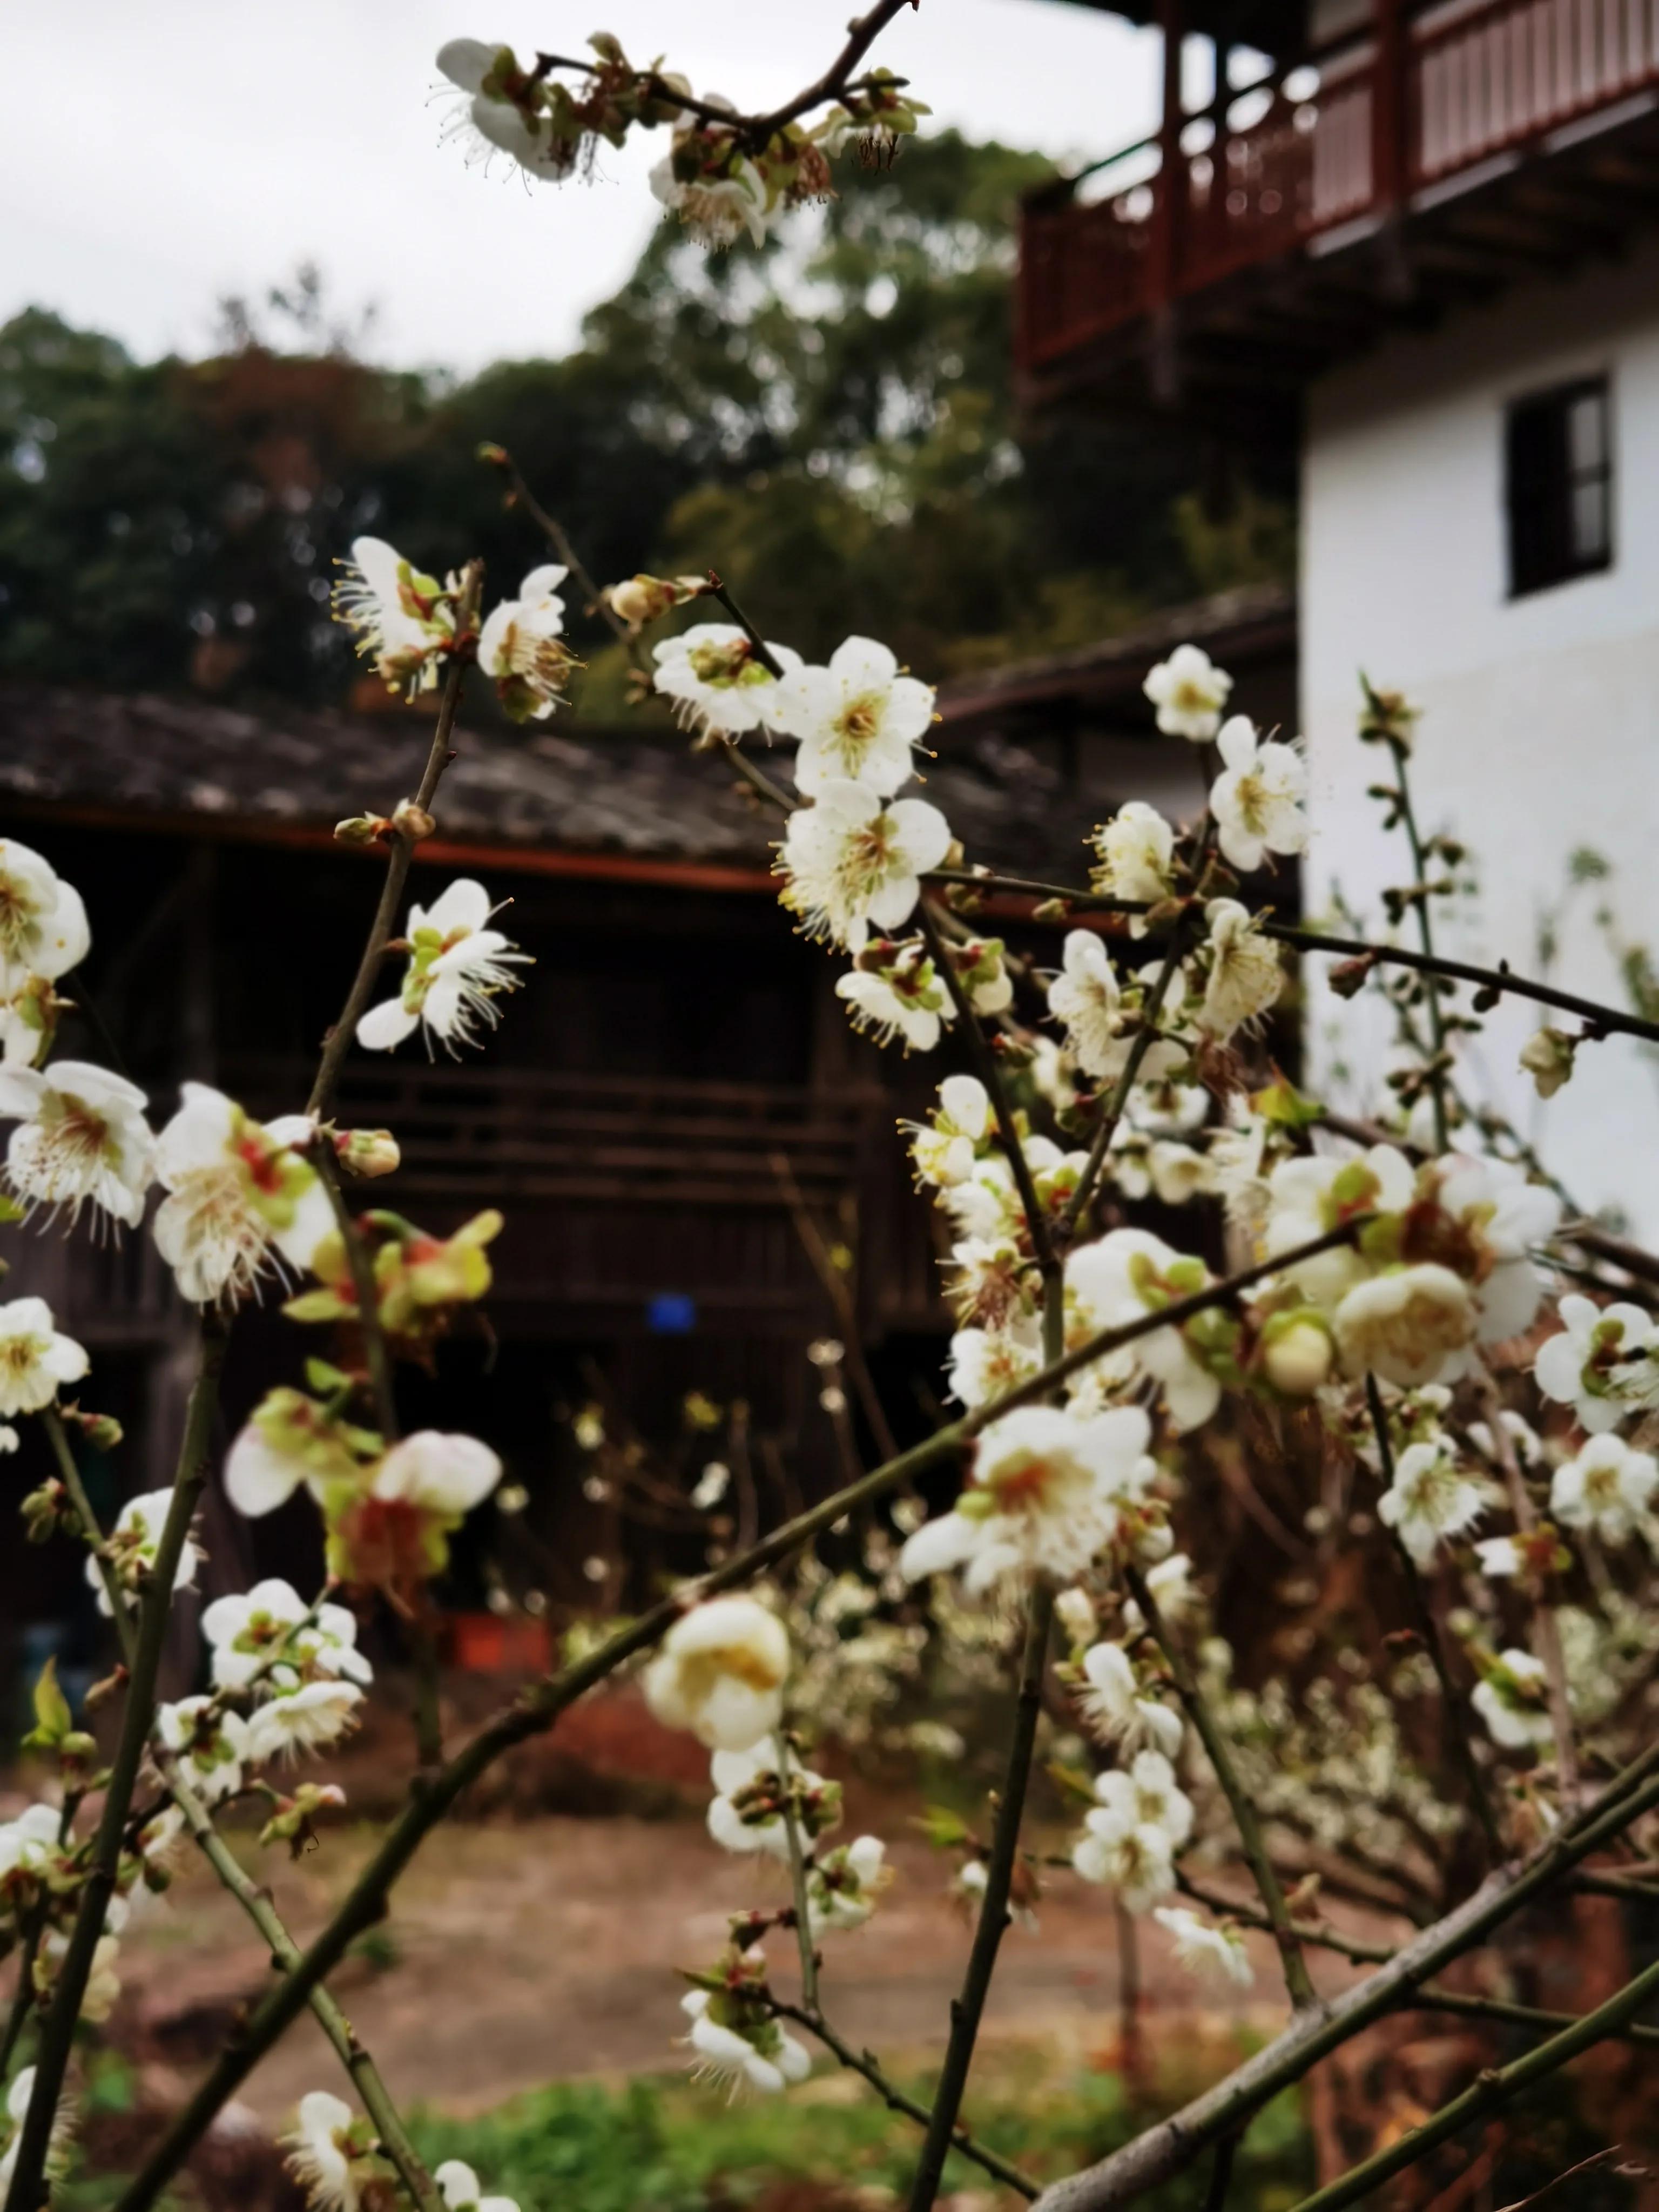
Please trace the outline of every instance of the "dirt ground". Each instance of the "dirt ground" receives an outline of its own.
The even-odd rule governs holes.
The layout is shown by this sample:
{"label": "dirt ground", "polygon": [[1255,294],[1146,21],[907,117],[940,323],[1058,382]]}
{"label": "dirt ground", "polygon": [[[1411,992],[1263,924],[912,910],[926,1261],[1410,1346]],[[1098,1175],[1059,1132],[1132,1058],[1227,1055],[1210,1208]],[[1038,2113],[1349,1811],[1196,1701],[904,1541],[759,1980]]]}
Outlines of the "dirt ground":
{"label": "dirt ground", "polygon": [[[544,1817],[441,1828],[398,1889],[392,1917],[331,1984],[402,2100],[465,2113],[556,2077],[653,2070],[684,2063],[672,2041],[682,2025],[673,1966],[708,1961],[725,1942],[728,1911],[781,1899],[787,1876],[771,1863],[738,1861],[710,1843],[696,1819]],[[843,2033],[884,2055],[924,2052],[941,2039],[968,1947],[968,1926],[944,1893],[947,1863],[902,1830],[908,1806],[883,1819],[896,1877],[872,1925],[826,1941],[825,2008]],[[216,2049],[238,2004],[261,1990],[268,1965],[245,1919],[199,1861],[191,1859],[167,1897],[133,1918],[122,1948],[121,2040],[131,2032],[150,2062],[191,2072]],[[1115,2046],[1120,2014],[1114,1912],[1105,1898],[1063,1875],[1042,1904],[1040,1934],[1011,1929],[988,2013],[990,2029],[1076,2038],[1080,2057]],[[258,1869],[301,1941],[322,1921],[371,1844],[368,1828],[337,1832],[298,1863],[262,1853]],[[308,2015],[248,2081],[244,2100],[266,2121],[287,2113],[303,2090],[331,2080],[334,2063]],[[1146,2021],[1149,2033],[1193,2003],[1193,1985],[1170,1964],[1163,1932],[1150,1928],[1143,1942]],[[775,1942],[780,1990],[790,1980],[787,1946]],[[1273,2014],[1269,1958],[1260,1984]]]}

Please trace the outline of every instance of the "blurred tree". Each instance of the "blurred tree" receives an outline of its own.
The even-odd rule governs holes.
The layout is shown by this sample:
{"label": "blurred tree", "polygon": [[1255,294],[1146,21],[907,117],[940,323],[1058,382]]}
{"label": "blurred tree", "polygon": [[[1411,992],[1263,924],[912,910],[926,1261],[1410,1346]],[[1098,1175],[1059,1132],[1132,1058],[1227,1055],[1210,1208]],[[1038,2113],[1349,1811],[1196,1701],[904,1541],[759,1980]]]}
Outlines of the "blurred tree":
{"label": "blurred tree", "polygon": [[[137,364],[114,343],[33,309],[0,330],[0,670],[69,680],[337,697],[352,681],[349,651],[327,617],[329,567],[362,530],[380,531],[430,568],[477,549],[505,587],[543,554],[526,518],[502,511],[500,478],[475,459],[480,441],[506,443],[602,578],[647,568],[720,567],[774,635],[821,654],[850,629],[872,629],[929,673],[1091,640],[1148,604],[1287,569],[1288,509],[1270,476],[1235,468],[1219,501],[1215,457],[1148,430],[1070,422],[1036,436],[1019,421],[1011,380],[1012,289],[1018,195],[1048,173],[1039,157],[945,132],[910,143],[895,167],[862,173],[757,252],[708,257],[665,223],[622,291],[586,319],[582,348],[562,361],[499,363],[464,384],[374,368],[356,358],[369,319],[339,315],[309,268],[258,303],[227,299],[212,358]],[[601,712],[620,699],[619,659],[594,630],[583,699]]]}

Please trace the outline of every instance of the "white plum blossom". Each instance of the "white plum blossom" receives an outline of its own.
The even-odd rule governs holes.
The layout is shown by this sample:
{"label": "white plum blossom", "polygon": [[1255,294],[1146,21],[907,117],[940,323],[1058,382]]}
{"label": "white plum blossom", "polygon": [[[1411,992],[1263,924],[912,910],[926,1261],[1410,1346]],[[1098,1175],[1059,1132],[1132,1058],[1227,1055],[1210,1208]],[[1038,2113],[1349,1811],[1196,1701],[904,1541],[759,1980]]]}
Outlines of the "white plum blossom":
{"label": "white plum blossom", "polygon": [[367,536],[356,538],[331,598],[335,617],[356,633],[357,653],[371,659],[387,688],[411,698],[436,684],[439,662],[455,643],[456,605],[453,586],[420,573],[386,541]]}
{"label": "white plum blossom", "polygon": [[[761,1852],[788,1865],[792,1853],[776,1747],[762,1739],[745,1751],[714,1750],[711,1760],[711,1778],[715,1792],[707,1814],[707,1826],[711,1838],[724,1849],[737,1854]],[[808,1799],[826,1788],[823,1778],[791,1761],[790,1785]],[[797,1827],[805,1843],[811,1824],[798,1814]]]}
{"label": "white plum blossom", "polygon": [[[6,2092],[3,2111],[5,2125],[0,2129],[0,2193],[8,2191],[14,2177],[23,2126],[33,2097],[37,2069],[32,2064],[19,2070]],[[69,2098],[60,2097],[52,2126],[45,2168],[47,2179],[55,2180],[62,2177],[73,2120],[73,2106]]]}
{"label": "white plum blossom", "polygon": [[690,174],[682,173],[682,161],[676,158],[681,138],[677,133],[676,151],[664,157],[648,173],[649,189],[666,210],[677,214],[691,239],[715,252],[729,247],[745,231],[756,246],[764,243],[769,198],[765,180],[750,159],[735,155],[718,172],[699,166]]}
{"label": "white plum blossom", "polygon": [[[1066,1048],[1080,1069],[1098,1079],[1113,1079],[1121,1074],[1139,1030],[1141,994],[1138,986],[1125,991],[1102,939],[1095,931],[1079,929],[1068,932],[1062,947],[1062,968],[1048,986],[1049,1012],[1066,1027]],[[1140,1061],[1139,1074],[1144,1080],[1155,1081],[1184,1063],[1188,1055],[1184,1045],[1163,1036],[1152,1044]]]}
{"label": "white plum blossom", "polygon": [[1431,1568],[1441,1540],[1462,1534],[1481,1517],[1487,1505],[1484,1487],[1460,1468],[1447,1442],[1443,1440],[1412,1443],[1397,1457],[1391,1485],[1379,1498],[1377,1510],[1385,1525],[1392,1528],[1419,1568]]}
{"label": "white plum blossom", "polygon": [[798,915],[809,938],[826,939],[857,954],[864,949],[873,928],[890,933],[908,920],[921,896],[921,876],[942,865],[952,842],[949,824],[939,810],[922,799],[905,799],[884,806],[879,795],[855,781],[832,778],[823,782],[814,804],[790,815],[776,869],[787,878],[781,902]]}
{"label": "white plum blossom", "polygon": [[1157,1749],[1140,1750],[1127,1768],[1111,1769],[1097,1775],[1094,1786],[1097,1803],[1125,1826],[1150,1825],[1163,1829],[1170,1838],[1172,1849],[1178,1849],[1191,1835],[1194,1815],[1191,1800],[1180,1790],[1171,1761]]}
{"label": "white plum blossom", "polygon": [[1041,1346],[1035,1322],[1018,1320],[1002,1330],[972,1327],[957,1331],[951,1339],[948,1357],[951,1395],[966,1408],[974,1409],[1001,1396],[1037,1374],[1042,1365]]}
{"label": "white plum blossom", "polygon": [[216,1689],[234,1690],[246,1687],[280,1658],[299,1662],[320,1674],[342,1676],[365,1684],[373,1680],[370,1662],[356,1648],[357,1621],[348,1607],[327,1601],[310,1609],[289,1583],[280,1578],[265,1578],[244,1594],[229,1594],[213,1601],[203,1610],[201,1630],[211,1650],[211,1676]]}
{"label": "white plum blossom", "polygon": [[174,1272],[182,1295],[195,1303],[234,1302],[253,1291],[268,1269],[307,1268],[319,1243],[334,1229],[332,1209],[314,1170],[298,1148],[312,1140],[312,1124],[302,1115],[286,1116],[262,1127],[227,1096],[203,1084],[185,1083],[179,1110],[161,1132],[156,1143],[155,1173],[167,1192],[151,1227],[158,1248]]}
{"label": "white plum blossom", "polygon": [[933,720],[934,693],[930,686],[902,672],[890,649],[873,640],[854,636],[835,649],[827,667],[803,665],[789,672],[780,687],[778,723],[801,740],[793,770],[797,787],[807,797],[816,797],[831,779],[856,781],[884,798],[894,794],[914,772],[914,749],[927,734]]}
{"label": "white plum blossom", "polygon": [[[658,643],[653,648],[653,690],[672,701],[680,726],[736,737],[757,729],[775,732],[782,727],[782,689],[779,680],[763,663],[747,634],[737,625],[703,623]],[[787,677],[801,665],[799,655],[787,647],[769,642],[767,649]]]}
{"label": "white plum blossom", "polygon": [[1072,1866],[1084,1880],[1112,1888],[1126,1912],[1143,1914],[1174,1888],[1173,1838],[1165,1828],[1153,1822],[1136,1822],[1115,1808],[1099,1806],[1085,1815],[1085,1832],[1072,1850]]}
{"label": "white plum blossom", "polygon": [[667,1726],[688,1729],[710,1748],[744,1752],[777,1729],[782,1716],[782,1689],[791,1657],[787,1632],[776,1614],[750,1595],[723,1595],[696,1606],[672,1626],[642,1678],[645,1697],[653,1714]]}
{"label": "white plum blossom", "polygon": [[967,1181],[974,1172],[978,1146],[990,1130],[992,1117],[989,1095],[977,1078],[962,1073],[945,1078],[939,1087],[939,1103],[932,1111],[931,1124],[901,1124],[911,1139],[911,1154],[919,1182],[944,1189]]}
{"label": "white plum blossom", "polygon": [[[1277,1255],[1316,1240],[1346,1220],[1367,1212],[1399,1213],[1413,1202],[1416,1178],[1410,1160],[1395,1147],[1378,1144],[1357,1157],[1316,1154],[1283,1160],[1272,1169],[1267,1182],[1267,1215],[1262,1238],[1268,1255]],[[1297,1262],[1285,1271],[1285,1278],[1321,1310],[1333,1312],[1345,1294],[1368,1274],[1367,1264],[1352,1245],[1343,1244]]]}
{"label": "white plum blossom", "polygon": [[1522,1170],[1508,1161],[1453,1154],[1424,1169],[1419,1181],[1424,1196],[1431,1196],[1472,1241],[1479,1255],[1474,1271],[1480,1342],[1489,1345],[1516,1337],[1530,1327],[1547,1287],[1545,1276],[1529,1257],[1530,1249],[1547,1243],[1559,1226],[1562,1210],[1560,1198],[1542,1185],[1528,1182]]}
{"label": "white plum blossom", "polygon": [[1547,1671],[1541,1660],[1520,1649],[1508,1649],[1488,1663],[1471,1696],[1471,1705],[1480,1715],[1495,1742],[1505,1749],[1541,1748],[1551,1744],[1553,1731],[1547,1702]]}
{"label": "white plum blossom", "polygon": [[31,1888],[64,1852],[61,1833],[64,1819],[58,1808],[39,1802],[28,1807],[14,1820],[0,1823],[0,1904],[15,1907],[19,1893]]}
{"label": "white plum blossom", "polygon": [[878,1894],[890,1879],[891,1870],[885,1866],[885,1847],[881,1838],[866,1833],[827,1852],[820,1851],[809,1870],[807,1887],[808,1920],[812,1935],[862,1926],[873,1912]]}
{"label": "white plum blossom", "polygon": [[26,1207],[66,1211],[72,1222],[88,1203],[124,1225],[135,1226],[143,1218],[145,1194],[152,1179],[155,1140],[145,1120],[146,1096],[137,1085],[93,1064],[58,1060],[46,1070],[0,1066],[0,1118],[17,1117],[8,1146],[5,1173],[11,1189]]}
{"label": "white plum blossom", "polygon": [[877,1042],[886,1046],[896,1036],[903,1037],[906,1049],[932,1050],[938,1045],[942,1026],[953,1019],[954,1011],[948,990],[921,939],[896,944],[878,939],[860,954],[858,965],[836,981],[836,994],[848,1004],[855,1030],[873,1032]]}
{"label": "white plum blossom", "polygon": [[1102,1741],[1118,1744],[1126,1756],[1145,1743],[1170,1759],[1180,1751],[1185,1726],[1179,1714],[1145,1692],[1127,1653],[1118,1644],[1103,1641],[1089,1647],[1081,1662],[1084,1680],[1073,1692],[1086,1723]]}
{"label": "white plum blossom", "polygon": [[1296,747],[1272,740],[1261,741],[1251,719],[1243,714],[1231,717],[1221,727],[1216,742],[1225,768],[1211,789],[1210,805],[1221,853],[1233,867],[1246,873],[1261,867],[1267,854],[1296,855],[1304,851],[1310,830],[1304,807],[1307,789],[1307,764]]}
{"label": "white plum blossom", "polygon": [[534,80],[520,69],[511,47],[465,37],[448,41],[439,50],[435,64],[459,95],[454,112],[444,126],[444,138],[460,142],[470,162],[503,151],[532,179],[556,181],[568,173],[574,155],[573,143],[553,132],[551,119],[535,98]]}
{"label": "white plum blossom", "polygon": [[1213,1987],[1249,1987],[1254,1983],[1254,1973],[1241,1932],[1233,1925],[1212,1923],[1186,1908],[1156,1907],[1152,1917],[1170,1935],[1176,1960],[1185,1971]]}
{"label": "white plum blossom", "polygon": [[380,1462],[370,1487],[370,1497],[383,1504],[404,1504],[446,1520],[459,1519],[494,1492],[501,1479],[502,1463],[492,1448],[471,1436],[427,1430],[413,1433],[394,1444]]}
{"label": "white plum blossom", "polygon": [[82,896],[40,854],[12,837],[0,838],[0,999],[9,1000],[35,977],[55,981],[85,958],[90,945],[90,931]]}
{"label": "white plum blossom", "polygon": [[[1124,1227],[1073,1252],[1064,1267],[1069,1343],[1144,1319],[1150,1312],[1208,1287],[1211,1277],[1200,1261],[1180,1255],[1149,1231]],[[1155,1383],[1172,1426],[1185,1432],[1211,1419],[1220,1400],[1220,1383],[1194,1354],[1186,1337],[1177,1328],[1156,1329],[1105,1358],[1085,1375],[1114,1379],[1139,1373]]]}
{"label": "white plum blossom", "polygon": [[732,2017],[742,2025],[729,2025],[714,2014],[721,2008],[708,1990],[694,1988],[682,1998],[682,2008],[692,2021],[688,2039],[697,2056],[695,2075],[729,2083],[734,2092],[745,2085],[770,2094],[779,2093],[789,2083],[805,2079],[811,2070],[810,2054],[775,2021],[750,2008],[732,2008]]}
{"label": "white plum blossom", "polygon": [[304,2191],[313,2212],[359,2212],[365,2202],[364,2178],[357,2170],[368,2154],[372,2139],[367,2123],[360,2121],[343,2100],[327,2092],[313,2091],[300,2099],[295,2128],[279,2139],[288,2150],[286,2166]]}
{"label": "white plum blossom", "polygon": [[[131,1497],[123,1506],[106,1541],[106,1561],[122,1588],[135,1592],[147,1572],[153,1569],[173,1495],[171,1490],[159,1490]],[[190,1585],[204,1553],[188,1534],[180,1550],[173,1584],[175,1592]],[[94,1592],[100,1611],[109,1618],[112,1608],[97,1561],[88,1557],[85,1563],[86,1578]]]}
{"label": "white plum blossom", "polygon": [[41,1297],[27,1297],[0,1304],[0,1416],[40,1412],[52,1403],[61,1385],[78,1382],[87,1375],[90,1364],[85,1350],[72,1339],[57,1331],[51,1307]]}
{"label": "white plum blossom", "polygon": [[520,2212],[516,2201],[501,2195],[484,2195],[475,2171],[459,2160],[448,2160],[434,2169],[433,2180],[443,2199],[447,2212]]}
{"label": "white plum blossom", "polygon": [[1278,1000],[1285,981],[1283,965],[1275,943],[1263,934],[1254,917],[1237,902],[1223,898],[1211,901],[1205,908],[1207,931],[1200,1025],[1212,1037],[1224,1044],[1236,1032],[1258,1021]]}
{"label": "white plum blossom", "polygon": [[[1143,800],[1127,801],[1109,821],[1095,830],[1092,840],[1098,863],[1091,872],[1091,886],[1103,896],[1155,905],[1170,896],[1174,889],[1173,862],[1175,835],[1173,828],[1158,810]],[[1129,927],[1132,936],[1144,936],[1149,925],[1145,915],[1130,916]]]}
{"label": "white plum blossom", "polygon": [[1202,743],[1215,738],[1232,684],[1231,676],[1215,665],[1202,648],[1188,642],[1178,645],[1165,661],[1156,664],[1144,681],[1143,692],[1157,708],[1157,726],[1161,732]]}
{"label": "white plum blossom", "polygon": [[1150,1436],[1149,1419],[1140,1407],[1116,1407],[1084,1417],[1054,1407],[1018,1408],[988,1423],[976,1440],[972,1479],[951,1511],[927,1522],[905,1541],[900,1571],[910,1580],[963,1567],[968,1590],[980,1595],[1006,1573],[1045,1573],[1061,1580],[1074,1577],[1114,1539],[1119,1524],[1119,1499],[1137,1493]]}
{"label": "white plum blossom", "polygon": [[1525,1564],[1524,1555],[1516,1540],[1510,1535],[1474,1540],[1474,1548],[1482,1574],[1492,1579],[1510,1579],[1520,1575]]}
{"label": "white plum blossom", "polygon": [[1462,1277],[1436,1261],[1388,1269],[1346,1291],[1331,1320],[1345,1371],[1356,1378],[1369,1371],[1404,1389],[1413,1389],[1462,1372],[1478,1333],[1479,1316],[1470,1288]]}
{"label": "white plum blossom", "polygon": [[514,720],[546,720],[562,701],[563,684],[573,664],[570,652],[562,643],[564,606],[556,589],[569,572],[562,566],[544,563],[525,575],[517,598],[501,601],[484,621],[477,642],[478,665],[483,673],[495,681],[502,706]]}
{"label": "white plum blossom", "polygon": [[250,1761],[248,1723],[236,1711],[217,1710],[212,1698],[198,1695],[158,1706],[154,1726],[163,1748],[173,1754],[185,1778],[208,1806],[216,1805],[238,1794],[242,1787],[245,1765]]}
{"label": "white plum blossom", "polygon": [[246,1753],[250,1764],[262,1764],[281,1759],[295,1759],[305,1753],[331,1745],[356,1726],[364,1692],[355,1683],[334,1679],[301,1683],[293,1669],[278,1666],[267,1679],[267,1686],[276,1693],[257,1706],[246,1723]]}
{"label": "white plum blossom", "polygon": [[1625,1302],[1601,1307],[1575,1293],[1560,1298],[1558,1311],[1564,1328],[1540,1347],[1533,1372],[1544,1396],[1572,1406],[1579,1425],[1593,1436],[1612,1429],[1630,1414],[1659,1407],[1659,1324],[1643,1309]]}
{"label": "white plum blossom", "polygon": [[1618,1436],[1605,1432],[1591,1437],[1576,1455],[1555,1469],[1552,1481],[1550,1508],[1553,1517],[1565,1527],[1590,1529],[1605,1544],[1624,1542],[1648,1519],[1656,1488],[1659,1488],[1659,1464],[1650,1454],[1632,1449]]}
{"label": "white plum blossom", "polygon": [[476,1044],[479,1021],[492,1028],[500,1022],[499,995],[520,987],[512,969],[530,961],[502,933],[489,926],[497,910],[484,887],[472,878],[459,878],[450,884],[429,908],[411,905],[406,933],[410,957],[398,997],[370,1008],[357,1023],[357,1041],[369,1049],[392,1050],[423,1025],[429,1042],[435,1037],[453,1057],[459,1046]]}

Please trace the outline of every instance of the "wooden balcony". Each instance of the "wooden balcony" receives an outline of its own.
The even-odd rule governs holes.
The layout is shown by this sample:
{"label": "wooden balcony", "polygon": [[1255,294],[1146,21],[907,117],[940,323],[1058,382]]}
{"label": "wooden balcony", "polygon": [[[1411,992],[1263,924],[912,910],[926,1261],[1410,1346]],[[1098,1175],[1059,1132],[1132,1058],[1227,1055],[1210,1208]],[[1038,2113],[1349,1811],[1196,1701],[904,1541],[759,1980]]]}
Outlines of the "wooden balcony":
{"label": "wooden balcony", "polygon": [[[1454,0],[1409,18],[1382,0],[1367,34],[1279,67],[1265,82],[1185,116],[1167,62],[1164,128],[1152,139],[1030,200],[1023,222],[1017,343],[1022,390],[1034,405],[1078,395],[1131,402],[1238,404],[1253,392],[1280,397],[1389,327],[1431,319],[1449,303],[1482,298],[1523,273],[1571,267],[1587,252],[1615,247],[1659,207],[1659,0]],[[1179,15],[1164,13],[1170,53],[1179,52]]]}

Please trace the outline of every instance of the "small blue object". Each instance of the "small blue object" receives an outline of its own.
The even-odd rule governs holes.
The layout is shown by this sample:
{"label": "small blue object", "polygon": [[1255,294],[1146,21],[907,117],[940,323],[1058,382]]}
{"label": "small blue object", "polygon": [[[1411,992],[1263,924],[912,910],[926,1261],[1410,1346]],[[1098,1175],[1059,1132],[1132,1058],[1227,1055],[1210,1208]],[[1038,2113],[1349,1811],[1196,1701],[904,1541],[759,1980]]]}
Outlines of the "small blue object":
{"label": "small blue object", "polygon": [[646,1324],[650,1334],[683,1335],[690,1333],[696,1328],[697,1316],[696,1300],[687,1293],[662,1292],[652,1296],[646,1304]]}

